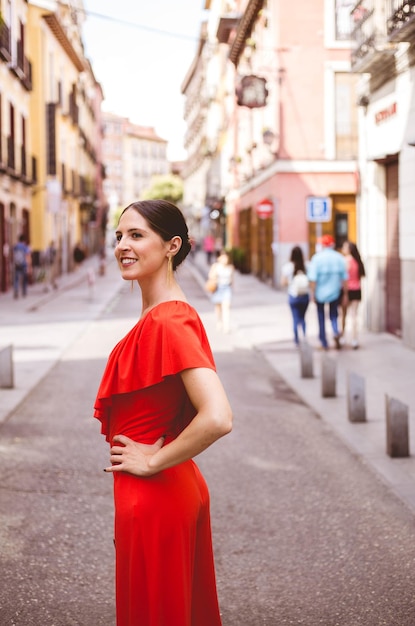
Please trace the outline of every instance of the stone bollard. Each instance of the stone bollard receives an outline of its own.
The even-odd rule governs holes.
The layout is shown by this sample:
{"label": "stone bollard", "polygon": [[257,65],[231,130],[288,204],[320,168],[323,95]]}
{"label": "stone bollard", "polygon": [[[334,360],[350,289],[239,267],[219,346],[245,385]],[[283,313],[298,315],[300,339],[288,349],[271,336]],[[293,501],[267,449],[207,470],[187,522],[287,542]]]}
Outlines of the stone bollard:
{"label": "stone bollard", "polygon": [[355,423],[362,422],[366,422],[365,390],[365,385],[364,378],[354,373],[350,372],[348,376],[347,397],[348,417],[349,421]]}
{"label": "stone bollard", "polygon": [[13,347],[14,346],[11,345],[0,348],[0,388],[14,388],[14,380],[13,357]]}
{"label": "stone bollard", "polygon": [[336,397],[336,361],[327,355],[325,353],[322,357],[322,397]]}
{"label": "stone bollard", "polygon": [[305,342],[300,342],[300,350],[301,376],[303,378],[314,378],[313,369],[313,352],[311,347],[308,343],[304,341]]}
{"label": "stone bollard", "polygon": [[386,442],[387,454],[391,457],[396,458],[407,457],[410,455],[409,450],[409,411],[408,406],[396,399],[385,395],[386,403]]}

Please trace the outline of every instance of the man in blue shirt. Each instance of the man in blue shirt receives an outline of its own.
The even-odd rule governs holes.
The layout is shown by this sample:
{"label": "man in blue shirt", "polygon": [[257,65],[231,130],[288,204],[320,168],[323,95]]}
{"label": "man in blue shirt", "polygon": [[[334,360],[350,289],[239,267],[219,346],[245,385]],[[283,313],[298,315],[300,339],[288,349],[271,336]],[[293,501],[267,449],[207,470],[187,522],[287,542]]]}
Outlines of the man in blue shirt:
{"label": "man in blue shirt", "polygon": [[26,297],[28,280],[28,274],[31,269],[31,261],[30,248],[26,243],[25,236],[21,235],[18,242],[13,246],[13,273],[14,293],[14,297],[18,299],[19,291],[19,287],[21,284],[22,291],[22,295]]}
{"label": "man in blue shirt", "polygon": [[333,331],[336,348],[340,350],[340,335],[337,321],[339,300],[342,292],[343,304],[347,304],[348,293],[347,288],[347,282],[348,276],[345,259],[343,255],[334,250],[334,238],[330,235],[325,235],[320,240],[321,246],[321,250],[314,255],[311,260],[307,272],[310,283],[310,292],[311,300],[315,301],[317,307],[319,328],[319,338],[323,349],[328,350],[328,345],[325,328],[325,308],[327,304],[329,308],[329,316]]}

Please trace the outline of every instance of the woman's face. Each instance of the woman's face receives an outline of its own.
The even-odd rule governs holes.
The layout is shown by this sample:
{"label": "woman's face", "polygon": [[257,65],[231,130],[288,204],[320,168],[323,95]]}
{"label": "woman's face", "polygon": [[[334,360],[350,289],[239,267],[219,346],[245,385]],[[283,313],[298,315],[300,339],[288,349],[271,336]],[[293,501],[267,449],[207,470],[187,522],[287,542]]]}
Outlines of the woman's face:
{"label": "woman's face", "polygon": [[121,217],[115,234],[117,243],[114,253],[119,265],[122,276],[125,280],[138,280],[153,276],[160,272],[166,273],[167,255],[169,248],[169,242],[165,242],[158,234],[151,229],[147,221],[134,209],[129,209]]}
{"label": "woman's face", "polygon": [[350,247],[348,242],[346,241],[345,241],[342,246],[342,252],[345,256],[346,255],[350,253]]}

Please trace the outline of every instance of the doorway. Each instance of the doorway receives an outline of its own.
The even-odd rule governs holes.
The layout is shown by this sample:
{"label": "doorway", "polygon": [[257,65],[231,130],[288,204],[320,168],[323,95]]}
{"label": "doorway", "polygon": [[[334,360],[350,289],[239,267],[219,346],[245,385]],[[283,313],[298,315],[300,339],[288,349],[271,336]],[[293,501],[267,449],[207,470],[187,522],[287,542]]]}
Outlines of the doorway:
{"label": "doorway", "polygon": [[397,160],[385,164],[386,190],[386,266],[385,275],[386,297],[386,308],[385,315],[387,332],[401,336],[401,269],[399,235],[400,234],[399,213],[399,161]]}

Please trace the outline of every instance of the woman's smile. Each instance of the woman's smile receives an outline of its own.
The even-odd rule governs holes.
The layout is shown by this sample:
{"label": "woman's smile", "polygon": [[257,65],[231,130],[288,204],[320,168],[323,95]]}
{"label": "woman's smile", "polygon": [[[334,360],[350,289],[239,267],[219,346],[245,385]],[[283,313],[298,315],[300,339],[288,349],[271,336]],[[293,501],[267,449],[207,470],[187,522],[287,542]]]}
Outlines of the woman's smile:
{"label": "woman's smile", "polygon": [[138,260],[135,258],[127,257],[123,257],[122,259],[121,257],[121,262],[122,266],[129,266],[135,263]]}

